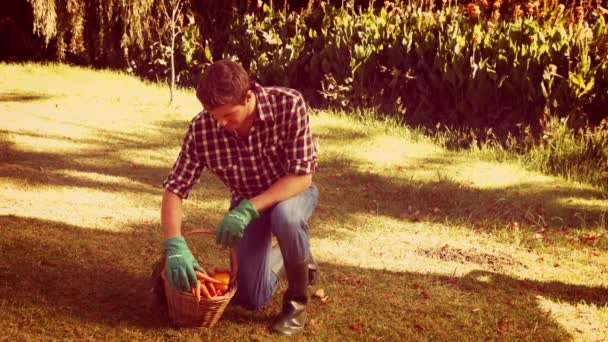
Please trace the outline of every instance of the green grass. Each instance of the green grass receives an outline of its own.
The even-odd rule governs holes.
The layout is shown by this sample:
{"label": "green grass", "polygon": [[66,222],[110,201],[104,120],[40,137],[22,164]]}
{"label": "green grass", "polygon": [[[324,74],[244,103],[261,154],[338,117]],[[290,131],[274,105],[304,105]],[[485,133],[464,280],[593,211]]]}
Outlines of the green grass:
{"label": "green grass", "polygon": [[[599,188],[524,170],[517,163],[496,162],[480,153],[447,151],[416,131],[373,120],[353,119],[344,114],[313,111],[310,116],[320,155],[319,172],[314,176],[320,190],[320,204],[311,222],[313,251],[321,267],[321,280],[310,291],[322,288],[330,299],[324,303],[314,297],[309,306],[310,323],[302,340],[329,341],[459,340],[596,341],[608,340],[608,240],[606,227],[608,200]],[[230,305],[214,329],[175,329],[152,308],[148,280],[152,265],[161,252],[159,218],[161,184],[173,164],[188,122],[201,108],[191,91],[177,91],[175,104],[168,106],[168,89],[121,74],[56,65],[0,64],[0,321],[1,341],[69,340],[231,340],[275,340],[267,325],[280,308],[280,294],[260,311],[251,312]],[[185,227],[216,227],[228,205],[228,190],[206,172],[200,184],[185,203]],[[221,250],[204,251],[210,240],[200,236],[191,240],[205,265],[226,261]]]}

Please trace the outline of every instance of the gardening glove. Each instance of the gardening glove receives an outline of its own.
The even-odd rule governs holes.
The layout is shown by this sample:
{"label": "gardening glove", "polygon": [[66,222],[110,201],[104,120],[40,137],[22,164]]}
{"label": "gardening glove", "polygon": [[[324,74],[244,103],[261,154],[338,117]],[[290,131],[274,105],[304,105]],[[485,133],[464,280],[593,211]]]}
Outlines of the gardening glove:
{"label": "gardening glove", "polygon": [[192,288],[197,286],[197,280],[195,270],[205,273],[203,269],[196,260],[189,249],[183,236],[178,236],[165,240],[163,243],[166,253],[166,273],[169,284],[172,287],[184,291],[188,291]]}
{"label": "gardening glove", "polygon": [[221,244],[225,247],[236,245],[243,235],[245,228],[253,218],[257,218],[259,214],[252,202],[248,200],[242,200],[238,206],[228,212],[223,219],[216,231],[216,243]]}

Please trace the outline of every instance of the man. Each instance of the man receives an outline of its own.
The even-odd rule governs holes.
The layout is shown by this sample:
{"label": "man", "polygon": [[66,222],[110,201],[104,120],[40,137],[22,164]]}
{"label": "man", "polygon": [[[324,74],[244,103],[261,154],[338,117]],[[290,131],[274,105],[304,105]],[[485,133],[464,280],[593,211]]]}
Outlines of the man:
{"label": "man", "polygon": [[[263,87],[251,80],[241,65],[231,61],[217,61],[206,68],[198,84],[196,94],[205,109],[191,121],[179,155],[171,172],[163,184],[165,188],[162,203],[161,218],[165,241],[167,275],[170,285],[186,291],[196,284],[195,270],[203,270],[193,257],[181,233],[182,213],[182,201],[199,180],[202,169],[208,168],[230,188],[232,198],[230,209],[216,230],[216,243],[236,248],[239,267],[237,277],[238,289],[233,302],[254,311],[266,304],[276,289],[280,275],[286,273],[289,288],[284,295],[282,310],[271,326],[274,332],[285,335],[295,335],[303,332],[306,316],[305,310],[308,299],[307,287],[316,268],[311,256],[307,221],[317,205],[318,191],[311,178],[317,167],[317,156],[304,101],[300,93],[294,90],[280,87]],[[272,235],[277,237],[278,247],[271,247]]]}

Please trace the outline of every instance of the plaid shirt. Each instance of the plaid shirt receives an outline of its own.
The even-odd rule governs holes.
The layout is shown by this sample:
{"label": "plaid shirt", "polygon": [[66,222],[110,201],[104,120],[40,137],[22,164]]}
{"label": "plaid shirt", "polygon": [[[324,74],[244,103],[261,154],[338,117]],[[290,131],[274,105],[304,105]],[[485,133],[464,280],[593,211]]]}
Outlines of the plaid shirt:
{"label": "plaid shirt", "polygon": [[280,178],[288,174],[304,175],[315,172],[317,164],[316,148],[314,144],[304,101],[300,93],[292,89],[277,87],[263,87],[256,83],[251,85],[256,95],[258,112],[258,117],[254,122],[248,138],[240,138],[234,131],[222,128],[216,120],[206,111],[201,112],[191,121],[180,152],[171,172],[162,185],[185,200],[194,185],[199,182],[202,170],[207,168],[221,179],[230,189],[232,196],[236,199],[249,199],[265,191]]}

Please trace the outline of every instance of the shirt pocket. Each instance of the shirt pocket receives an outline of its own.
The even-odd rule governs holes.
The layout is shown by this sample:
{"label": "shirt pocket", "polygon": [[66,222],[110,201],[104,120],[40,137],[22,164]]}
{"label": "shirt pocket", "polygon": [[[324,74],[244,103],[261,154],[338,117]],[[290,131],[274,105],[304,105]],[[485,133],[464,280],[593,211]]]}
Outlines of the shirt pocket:
{"label": "shirt pocket", "polygon": [[208,166],[210,171],[214,174],[225,184],[229,187],[232,188],[240,184],[240,174],[238,165],[229,163],[224,160],[211,160]]}
{"label": "shirt pocket", "polygon": [[271,171],[275,176],[279,176],[285,168],[285,161],[284,154],[278,149],[276,145],[272,145],[274,146],[269,146],[264,148],[262,152],[263,163],[266,168],[271,170]]}

